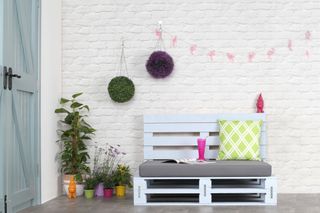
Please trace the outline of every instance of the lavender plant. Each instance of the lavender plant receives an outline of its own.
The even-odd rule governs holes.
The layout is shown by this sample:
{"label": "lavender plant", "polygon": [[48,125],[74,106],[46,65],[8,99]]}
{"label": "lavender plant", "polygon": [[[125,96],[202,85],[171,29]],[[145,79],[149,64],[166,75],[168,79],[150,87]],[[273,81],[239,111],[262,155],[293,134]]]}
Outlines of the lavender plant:
{"label": "lavender plant", "polygon": [[103,182],[106,176],[110,176],[114,172],[117,167],[117,165],[121,162],[122,158],[126,153],[120,151],[120,145],[113,146],[106,143],[105,147],[100,147],[96,146],[94,157],[93,174],[99,182]]}

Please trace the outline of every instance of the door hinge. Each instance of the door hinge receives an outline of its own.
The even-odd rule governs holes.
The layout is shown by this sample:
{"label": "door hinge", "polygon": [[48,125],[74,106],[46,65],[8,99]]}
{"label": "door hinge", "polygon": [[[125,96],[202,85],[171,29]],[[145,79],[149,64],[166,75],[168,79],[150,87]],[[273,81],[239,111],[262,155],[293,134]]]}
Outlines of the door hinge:
{"label": "door hinge", "polygon": [[7,213],[7,195],[5,195],[4,198],[4,213]]}

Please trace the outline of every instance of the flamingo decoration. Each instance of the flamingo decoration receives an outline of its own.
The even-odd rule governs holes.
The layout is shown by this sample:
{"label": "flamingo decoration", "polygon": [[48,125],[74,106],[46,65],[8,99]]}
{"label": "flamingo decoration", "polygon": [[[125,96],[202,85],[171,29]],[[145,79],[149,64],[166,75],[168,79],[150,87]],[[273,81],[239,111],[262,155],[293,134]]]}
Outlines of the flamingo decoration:
{"label": "flamingo decoration", "polygon": [[291,51],[293,51],[292,46],[292,40],[290,38],[288,41],[288,49]]}
{"label": "flamingo decoration", "polygon": [[156,29],[155,32],[155,34],[158,40],[161,38],[161,31],[158,29]]}
{"label": "flamingo decoration", "polygon": [[177,40],[177,36],[175,36],[172,38],[171,45],[172,43],[172,47],[176,47]]}
{"label": "flamingo decoration", "polygon": [[305,55],[308,59],[310,57],[310,53],[309,50],[307,50],[305,51]]}
{"label": "flamingo decoration", "polygon": [[256,54],[255,52],[249,52],[248,55],[248,61],[250,64],[253,60]]}
{"label": "flamingo decoration", "polygon": [[190,46],[190,51],[191,55],[194,55],[197,49],[197,45],[194,44]]}
{"label": "flamingo decoration", "polygon": [[232,53],[227,53],[227,57],[229,61],[230,62],[234,62],[235,55]]}
{"label": "flamingo decoration", "polygon": [[213,61],[215,54],[216,56],[215,50],[212,50],[208,52],[208,55],[211,61]]}
{"label": "flamingo decoration", "polygon": [[256,105],[257,109],[257,113],[264,113],[264,109],[263,111],[264,106],[264,102],[261,92],[259,96],[260,97],[258,97]]}
{"label": "flamingo decoration", "polygon": [[305,34],[305,39],[307,40],[311,40],[311,32],[310,31],[306,31]]}
{"label": "flamingo decoration", "polygon": [[268,50],[267,55],[269,59],[271,59],[275,52],[275,49],[274,48],[270,48],[272,49]]}

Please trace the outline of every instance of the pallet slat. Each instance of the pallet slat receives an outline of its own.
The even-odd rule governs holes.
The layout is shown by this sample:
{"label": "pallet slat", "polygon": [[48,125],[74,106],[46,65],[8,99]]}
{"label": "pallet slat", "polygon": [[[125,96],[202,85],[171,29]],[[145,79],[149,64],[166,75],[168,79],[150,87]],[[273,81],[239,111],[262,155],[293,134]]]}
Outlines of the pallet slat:
{"label": "pallet slat", "polygon": [[[197,146],[197,140],[200,136],[189,136],[191,137],[185,136],[178,137],[176,136],[171,137],[165,136],[161,137],[155,136],[149,136],[145,135],[144,138],[144,145],[149,146],[149,145],[158,146]],[[206,145],[214,146],[218,146],[220,143],[219,136],[209,136],[206,141]],[[261,141],[260,145],[266,145],[266,140],[264,136],[264,141],[261,137]]]}
{"label": "pallet slat", "polygon": [[245,193],[266,193],[267,191],[266,189],[260,188],[213,188],[209,191],[214,194],[224,194],[241,193],[239,194]]}
{"label": "pallet slat", "polygon": [[218,120],[261,120],[265,121],[267,119],[266,118],[265,114],[261,113],[253,113],[251,114],[211,114],[189,115],[144,115],[144,123],[177,123],[194,122],[192,123],[206,122],[210,123],[211,122],[215,122]]}
{"label": "pallet slat", "polygon": [[[152,132],[161,133],[166,132],[164,133],[179,132],[196,132],[194,133],[201,132],[219,132],[219,126],[217,122],[207,123],[189,123],[185,122],[187,123],[156,123],[144,124],[144,132]],[[265,131],[265,125],[264,124],[260,130]]]}
{"label": "pallet slat", "polygon": [[[151,151],[145,147],[144,154],[144,158],[152,160],[153,159],[183,159],[185,158],[190,159],[194,159],[198,158],[198,151],[196,150],[184,150],[183,152],[180,150],[161,150]],[[215,158],[218,154],[218,150],[210,150],[206,149],[205,154],[206,159],[211,159]],[[150,148],[152,148],[151,145]]]}
{"label": "pallet slat", "polygon": [[149,194],[171,194],[169,193],[176,194],[196,194],[200,193],[199,189],[195,189],[185,188],[184,189],[178,188],[169,188],[167,189],[163,188],[160,188],[156,189],[147,189],[143,191],[144,193]]}

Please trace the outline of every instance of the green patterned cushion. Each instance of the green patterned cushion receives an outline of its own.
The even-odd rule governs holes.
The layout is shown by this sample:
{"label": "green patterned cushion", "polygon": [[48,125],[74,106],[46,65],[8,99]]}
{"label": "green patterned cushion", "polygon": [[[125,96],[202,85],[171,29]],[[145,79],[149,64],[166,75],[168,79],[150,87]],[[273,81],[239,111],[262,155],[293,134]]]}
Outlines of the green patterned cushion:
{"label": "green patterned cushion", "polygon": [[254,121],[250,120],[244,121],[239,121],[235,120],[231,121],[223,120],[219,120],[220,131],[219,136],[220,144],[218,156],[217,160],[260,160],[260,140],[262,121]]}

